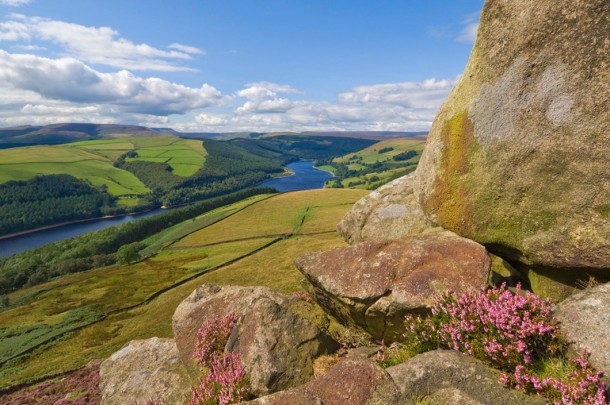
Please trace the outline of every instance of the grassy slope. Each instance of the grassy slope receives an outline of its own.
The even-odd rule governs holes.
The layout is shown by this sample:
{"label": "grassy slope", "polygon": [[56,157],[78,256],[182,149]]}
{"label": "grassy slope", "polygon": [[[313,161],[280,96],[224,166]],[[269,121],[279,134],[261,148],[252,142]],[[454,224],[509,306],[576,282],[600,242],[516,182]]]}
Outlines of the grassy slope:
{"label": "grassy slope", "polygon": [[[294,259],[305,252],[344,246],[344,241],[334,233],[335,225],[354,202],[367,193],[360,190],[313,190],[279,195],[253,203],[244,209],[243,204],[213,211],[199,218],[168,230],[150,243],[165,247],[154,257],[130,266],[114,266],[60,278],[45,284],[15,292],[10,297],[11,302],[20,304],[0,314],[0,324],[5,337],[14,333],[14,337],[0,339],[0,361],[40,339],[39,329],[48,334],[77,325],[84,324],[105,316],[105,318],[15,361],[0,365],[0,388],[78,367],[93,359],[106,357],[132,339],[142,339],[154,336],[171,337],[171,317],[177,305],[201,283],[265,285],[287,293],[300,289],[300,275],[293,265]],[[164,293],[149,302],[144,302],[152,293],[199,272],[204,274]],[[227,217],[171,244],[172,236],[181,237],[188,231],[219,220],[223,214]],[[107,315],[111,311],[139,303],[143,305]],[[274,234],[286,234],[284,238],[276,238]]]}
{"label": "grassy slope", "polygon": [[57,174],[69,174],[81,179],[87,180],[96,186],[106,185],[110,194],[117,196],[148,193],[150,190],[132,173],[116,168],[112,164],[119,156],[134,148],[138,153],[137,160],[161,161],[171,166],[175,175],[186,177],[194,174],[204,165],[206,153],[201,141],[162,136],[142,138],[125,138],[85,141],[55,146],[37,146],[0,150],[0,183],[12,180],[27,180],[38,175]]}
{"label": "grassy slope", "polygon": [[[403,175],[415,169],[425,143],[424,139],[402,138],[382,141],[355,153],[348,154],[338,158],[333,159],[333,162],[349,164],[349,170],[357,170],[377,162],[390,162],[394,167],[390,170],[371,173],[361,176],[350,177],[342,180],[343,187],[349,187],[350,182],[354,183],[359,182],[364,183],[352,187],[362,189],[371,189],[387,182],[399,175]],[[409,150],[415,150],[419,155],[406,161],[396,162],[392,160],[393,156]],[[383,148],[393,148],[393,150],[381,154],[377,152]],[[334,169],[330,166],[321,166],[320,168],[334,173]],[[378,176],[380,180],[373,182],[369,179],[374,176]],[[352,158],[354,156],[363,159],[357,162]]]}

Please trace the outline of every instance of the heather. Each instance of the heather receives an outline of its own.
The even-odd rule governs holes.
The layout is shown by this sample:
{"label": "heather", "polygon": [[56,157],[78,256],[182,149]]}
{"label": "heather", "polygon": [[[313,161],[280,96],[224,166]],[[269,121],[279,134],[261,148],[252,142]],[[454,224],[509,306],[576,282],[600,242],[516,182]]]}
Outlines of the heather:
{"label": "heather", "polygon": [[249,398],[250,392],[246,371],[237,353],[226,353],[224,349],[230,337],[232,330],[240,317],[232,311],[223,316],[213,316],[202,324],[197,334],[196,349],[193,356],[201,367],[202,371],[198,386],[192,388],[192,395],[188,405],[223,405],[237,403]]}
{"label": "heather", "polygon": [[31,387],[27,387],[1,398],[2,403],[6,405],[30,405],[34,404],[75,405],[86,405],[99,404],[101,399],[101,393],[98,387],[99,381],[99,369],[86,367],[62,377],[48,381]]}
{"label": "heather", "polygon": [[[406,344],[403,349],[384,354],[384,365],[390,365],[396,361],[393,357],[403,356],[406,351],[422,352],[439,348],[455,350],[472,356],[502,371],[500,382],[506,386],[518,389],[528,393],[541,395],[556,404],[606,404],[605,386],[601,379],[601,373],[588,364],[586,353],[577,359],[567,360],[567,339],[561,331],[553,314],[553,305],[549,299],[542,299],[533,293],[522,291],[518,285],[515,293],[504,285],[479,292],[473,292],[457,295],[450,292],[436,298],[429,317],[411,316],[406,317]],[[563,362],[562,371],[555,376],[544,376],[545,366],[550,362]]]}

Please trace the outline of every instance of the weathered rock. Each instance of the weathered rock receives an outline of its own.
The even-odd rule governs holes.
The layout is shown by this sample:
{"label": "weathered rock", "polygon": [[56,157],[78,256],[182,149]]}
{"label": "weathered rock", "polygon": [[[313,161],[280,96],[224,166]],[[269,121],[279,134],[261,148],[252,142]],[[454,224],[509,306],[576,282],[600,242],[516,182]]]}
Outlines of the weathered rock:
{"label": "weathered rock", "polygon": [[555,315],[561,323],[560,328],[567,333],[575,351],[579,356],[585,348],[591,352],[590,362],[593,366],[605,372],[606,378],[610,375],[610,335],[607,330],[610,323],[610,282],[592,288],[583,290],[571,296],[556,306]]}
{"label": "weathered rock", "polygon": [[100,388],[102,392],[102,405],[118,405],[139,403],[144,404],[148,399],[155,400],[167,405],[178,404],[183,404],[190,394],[190,385],[186,371],[181,364],[177,348],[173,339],[161,339],[156,337],[146,340],[133,340],[100,364]]}
{"label": "weathered rock", "polygon": [[398,401],[400,396],[398,389],[387,373],[371,360],[363,359],[343,359],[330,369],[327,373],[305,385],[254,400],[246,403],[253,405],[343,405],[347,404],[354,405],[391,405],[406,404]]}
{"label": "weathered rock", "polygon": [[484,248],[475,242],[460,237],[449,231],[437,231],[403,239],[399,241],[367,242],[321,253],[310,253],[298,259],[296,265],[313,287],[313,297],[325,310],[346,324],[361,327],[378,340],[384,339],[387,344],[402,337],[405,314],[422,312],[433,303],[433,293],[442,293],[449,289],[458,292],[483,288],[488,280],[490,265],[490,259]]}
{"label": "weathered rock", "polygon": [[357,202],[337,225],[337,232],[350,244],[373,240],[380,241],[395,239],[399,239],[404,236],[418,235],[432,226],[425,216],[413,193],[413,179],[413,173],[397,179],[379,188]]}
{"label": "weathered rock", "polygon": [[315,357],[332,352],[338,348],[337,343],[318,329],[315,325],[287,309],[292,298],[264,287],[248,287],[204,285],[196,290],[179,305],[173,316],[173,327],[176,343],[182,359],[192,374],[197,375],[198,371],[192,358],[197,331],[204,322],[214,316],[222,316],[230,312],[236,312],[242,316],[238,323],[234,339],[226,350],[238,353],[250,377],[250,382],[255,395],[264,395],[305,383],[313,377],[312,361]]}
{"label": "weathered rock", "polygon": [[441,350],[436,350],[416,356],[399,365],[388,368],[387,371],[400,390],[405,401],[414,398],[428,397],[435,403],[452,403],[480,405],[546,404],[541,397],[531,396],[502,387],[498,381],[499,373],[473,358],[455,351]]}
{"label": "weathered rock", "polygon": [[487,0],[483,9],[476,41],[465,71],[435,119],[415,176],[415,193],[425,214],[436,224],[485,245],[493,252],[499,252],[501,256],[533,265],[565,269],[610,269],[610,167],[607,161],[610,151],[610,5],[607,0]]}

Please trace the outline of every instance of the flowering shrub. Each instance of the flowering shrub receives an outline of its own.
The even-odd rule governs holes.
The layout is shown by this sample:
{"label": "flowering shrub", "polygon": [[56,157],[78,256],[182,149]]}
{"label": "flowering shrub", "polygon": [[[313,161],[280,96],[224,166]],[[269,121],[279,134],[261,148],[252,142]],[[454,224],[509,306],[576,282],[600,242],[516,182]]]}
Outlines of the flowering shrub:
{"label": "flowering shrub", "polygon": [[309,294],[305,291],[301,291],[303,290],[299,291],[296,291],[291,294],[291,297],[302,300],[309,303],[313,303],[313,300]]}
{"label": "flowering shrub", "polygon": [[2,397],[0,403],[8,405],[48,404],[61,405],[83,405],[99,403],[101,399],[101,393],[99,389],[99,369],[86,367],[71,373],[63,377],[45,382],[32,387],[27,387],[8,395]]}
{"label": "flowering shrub", "polygon": [[193,356],[202,367],[206,367],[210,362],[214,353],[222,353],[233,328],[240,317],[235,313],[231,312],[222,317],[218,316],[213,316],[201,326],[197,333],[196,348]]}
{"label": "flowering shrub", "polygon": [[528,371],[525,367],[520,365],[515,368],[514,374],[501,373],[500,382],[504,385],[508,387],[519,389],[528,393],[537,393],[542,395],[552,401],[554,405],[564,404],[607,405],[605,394],[605,385],[601,379],[602,373],[592,368],[588,363],[588,354],[586,351],[577,359],[572,361],[572,371],[565,381],[555,377],[549,377],[541,378]]}
{"label": "flowering shrub", "polygon": [[192,396],[189,404],[222,405],[241,402],[249,397],[249,387],[245,369],[241,363],[238,354],[234,353],[214,353],[208,366],[208,368],[203,374],[199,382],[199,387],[192,389]]}
{"label": "flowering shrub", "polygon": [[222,317],[215,316],[206,321],[200,328],[197,335],[196,349],[193,355],[202,368],[202,375],[199,380],[199,386],[192,388],[192,395],[188,405],[223,405],[240,402],[250,397],[249,381],[244,368],[237,353],[224,353],[224,349],[235,324],[240,317],[235,313],[231,312]]}
{"label": "flowering shrub", "polygon": [[464,352],[489,363],[499,369],[512,370],[518,365],[531,363],[535,359],[548,355],[559,354],[565,349],[565,340],[558,329],[556,320],[552,315],[552,303],[548,300],[544,300],[529,292],[522,293],[518,285],[516,294],[507,289],[504,285],[477,293],[469,293],[456,296],[450,293],[437,298],[432,308],[432,316],[424,319],[420,317],[407,317],[406,324],[408,330],[414,334],[420,343],[431,348],[441,347]]}
{"label": "flowering shrub", "polygon": [[545,360],[565,356],[568,343],[559,329],[557,321],[552,314],[552,303],[529,292],[522,292],[519,285],[515,294],[503,285],[485,291],[458,295],[449,293],[436,298],[432,308],[432,315],[426,318],[410,316],[406,318],[407,344],[417,345],[420,352],[437,348],[451,349],[465,353],[484,361],[503,371],[499,380],[503,385],[531,393],[539,394],[558,404],[582,404],[599,405],[608,404],[605,394],[605,386],[601,379],[602,373],[595,370],[587,362],[587,353],[571,362],[566,373],[561,377],[540,377],[539,365]]}

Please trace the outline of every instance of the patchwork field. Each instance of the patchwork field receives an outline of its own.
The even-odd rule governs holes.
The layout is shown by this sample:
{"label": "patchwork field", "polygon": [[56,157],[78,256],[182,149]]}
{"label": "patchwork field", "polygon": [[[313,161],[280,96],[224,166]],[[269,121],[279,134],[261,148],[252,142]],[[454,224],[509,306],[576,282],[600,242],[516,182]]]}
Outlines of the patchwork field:
{"label": "patchwork field", "polygon": [[[139,160],[166,163],[173,169],[173,174],[183,177],[188,177],[196,173],[203,165],[207,154],[201,141],[171,137],[143,137],[141,138],[126,138],[86,141],[54,146],[37,146],[0,150],[0,183],[15,180],[27,180],[39,175],[60,174],[69,174],[98,186],[106,185],[109,193],[115,196],[141,195],[151,192],[133,173],[113,167],[113,163],[122,155],[133,149],[138,155],[127,160]],[[123,205],[130,205],[127,200]]]}
{"label": "patchwork field", "polygon": [[[394,179],[415,170],[425,144],[425,140],[417,138],[398,138],[379,142],[360,151],[352,153],[333,159],[330,164],[319,166],[320,169],[326,170],[335,174],[338,178],[329,182],[329,187],[338,187],[337,181],[341,182],[341,187],[345,187],[361,189],[373,189]],[[398,156],[409,151],[414,151],[413,156],[403,159]]]}
{"label": "patchwork field", "polygon": [[271,196],[259,196],[209,212],[197,218],[172,227],[145,241],[149,254],[157,253],[147,259],[129,266],[114,266],[59,278],[38,286],[18,291],[9,295],[11,306],[0,315],[0,388],[79,367],[94,359],[106,357],[132,339],[143,339],[154,336],[171,337],[171,317],[177,305],[198,286],[204,283],[252,285],[265,285],[286,293],[300,290],[300,274],[293,265],[295,258],[309,251],[322,250],[346,245],[335,231],[336,224],[352,204],[368,192],[360,190],[334,190],[326,189],[297,192]]}

